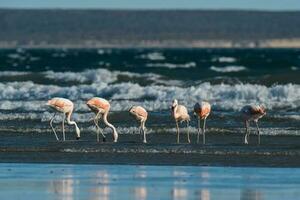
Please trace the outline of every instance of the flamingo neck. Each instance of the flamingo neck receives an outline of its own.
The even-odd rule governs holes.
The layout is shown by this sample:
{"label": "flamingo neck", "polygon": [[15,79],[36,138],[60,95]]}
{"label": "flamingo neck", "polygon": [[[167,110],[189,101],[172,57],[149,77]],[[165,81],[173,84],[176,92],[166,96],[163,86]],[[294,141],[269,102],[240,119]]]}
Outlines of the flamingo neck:
{"label": "flamingo neck", "polygon": [[75,121],[71,121],[71,116],[72,112],[68,112],[70,113],[67,113],[67,117],[66,120],[67,118],[67,123],[70,125],[74,125],[76,130],[77,138],[80,138],[80,129],[78,127],[76,122]]}
{"label": "flamingo neck", "polygon": [[177,104],[174,108],[173,112],[173,116],[176,120],[177,117],[177,114],[178,106]]}
{"label": "flamingo neck", "polygon": [[103,116],[103,122],[109,127],[113,130],[113,136],[114,142],[117,142],[118,136],[118,134],[115,127],[110,123],[109,123],[107,119],[108,113],[108,111],[106,111]]}

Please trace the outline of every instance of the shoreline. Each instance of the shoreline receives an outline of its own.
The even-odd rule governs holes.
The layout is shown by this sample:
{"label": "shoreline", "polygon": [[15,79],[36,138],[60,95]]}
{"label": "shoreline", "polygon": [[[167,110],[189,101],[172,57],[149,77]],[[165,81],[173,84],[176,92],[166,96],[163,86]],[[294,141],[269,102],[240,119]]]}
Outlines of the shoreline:
{"label": "shoreline", "polygon": [[[132,165],[159,165],[166,166],[170,165],[179,166],[212,166],[235,167],[275,167],[290,168],[300,167],[300,144],[297,140],[298,136],[262,136],[262,143],[259,147],[256,143],[256,135],[251,135],[250,140],[250,145],[240,144],[244,135],[238,134],[213,134],[208,135],[207,145],[195,144],[195,140],[192,140],[193,144],[185,144],[187,143],[176,144],[171,139],[175,139],[175,134],[151,134],[149,138],[149,144],[140,144],[138,135],[121,135],[119,143],[112,143],[110,137],[107,139],[111,142],[103,143],[99,143],[95,142],[94,134],[85,135],[83,140],[79,141],[71,140],[64,142],[55,142],[51,134],[42,134],[33,139],[27,133],[17,137],[19,142],[13,142],[5,141],[12,137],[12,134],[1,134],[3,138],[1,143],[0,154],[0,163],[43,163],[66,164],[109,164]],[[182,143],[186,137],[182,134]]]}
{"label": "shoreline", "polygon": [[184,48],[195,48],[230,49],[260,49],[269,48],[296,49],[300,48],[300,41],[299,37],[294,39],[280,39],[260,40],[256,41],[248,40],[242,41],[220,40],[196,40],[192,41],[186,40],[168,40],[164,41],[156,40],[128,41],[110,41],[106,42],[100,41],[81,41],[78,43],[52,44],[45,41],[38,42],[25,44],[21,44],[16,41],[11,42],[7,41],[0,41],[0,49],[13,49],[17,48],[32,49],[86,49],[109,48],[118,48],[122,49],[131,48],[163,48],[169,49]]}

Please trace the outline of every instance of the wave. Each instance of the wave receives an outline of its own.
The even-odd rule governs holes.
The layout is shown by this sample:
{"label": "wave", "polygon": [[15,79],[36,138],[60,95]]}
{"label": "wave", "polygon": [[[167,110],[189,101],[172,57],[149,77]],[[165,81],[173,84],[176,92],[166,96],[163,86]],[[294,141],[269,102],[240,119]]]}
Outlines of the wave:
{"label": "wave", "polygon": [[120,83],[108,84],[110,81],[87,84],[76,85],[69,87],[65,87],[54,85],[43,85],[34,83],[30,81],[24,82],[14,82],[0,83],[0,101],[31,101],[46,100],[56,96],[68,98],[76,102],[80,101],[84,101],[95,96],[103,97],[109,99],[118,109],[125,110],[129,108],[123,105],[129,102],[135,101],[144,106],[150,110],[159,110],[168,109],[172,100],[176,98],[183,104],[187,105],[191,109],[195,103],[201,99],[206,100],[212,103],[214,109],[229,110],[239,110],[243,105],[253,103],[262,103],[266,105],[268,109],[295,109],[300,107],[300,85],[295,84],[275,85],[268,87],[263,85],[251,84],[238,84],[234,85],[226,84],[217,84],[213,85],[207,82],[188,87],[153,85],[142,86],[138,83],[124,82]]}
{"label": "wave", "polygon": [[26,72],[14,71],[1,71],[0,73],[0,77],[8,76],[6,77],[15,76],[21,76],[30,74],[30,72]]}
{"label": "wave", "polygon": [[137,57],[139,58],[151,60],[155,61],[156,60],[165,60],[165,58],[163,54],[159,52],[153,52],[151,53],[143,54]]}
{"label": "wave", "polygon": [[182,64],[164,63],[149,63],[145,65],[148,67],[154,67],[167,68],[171,69],[182,68],[191,68],[196,67],[196,63],[194,62],[190,62]]}
{"label": "wave", "polygon": [[231,63],[236,62],[236,58],[232,57],[216,57],[218,58],[213,58],[212,61],[213,62],[227,63]]}
{"label": "wave", "polygon": [[210,70],[222,73],[225,73],[238,72],[247,70],[247,68],[243,66],[230,66],[220,67],[212,66],[211,65]]}

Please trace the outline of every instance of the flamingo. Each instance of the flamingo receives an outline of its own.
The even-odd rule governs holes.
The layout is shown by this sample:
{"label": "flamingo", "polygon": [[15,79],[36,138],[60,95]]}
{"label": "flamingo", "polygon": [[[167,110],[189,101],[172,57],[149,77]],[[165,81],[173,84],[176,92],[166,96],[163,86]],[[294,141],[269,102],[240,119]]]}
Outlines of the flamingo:
{"label": "flamingo", "polygon": [[241,110],[242,116],[245,122],[246,133],[245,136],[244,143],[247,144],[248,144],[249,134],[250,136],[250,129],[249,131],[250,125],[250,121],[254,121],[256,125],[258,136],[258,144],[260,144],[260,132],[258,124],[258,120],[264,116],[265,114],[266,116],[266,108],[262,105],[245,105]]}
{"label": "flamingo", "polygon": [[103,142],[107,141],[105,136],[101,130],[98,124],[99,120],[101,118],[101,114],[103,118],[103,123],[104,121],[105,125],[111,128],[113,132],[113,141],[116,142],[117,142],[118,138],[118,134],[115,127],[107,121],[107,117],[110,109],[110,103],[106,100],[102,98],[94,97],[93,98],[87,101],[87,105],[96,115],[94,119],[95,126],[97,127],[97,140],[99,143],[99,132],[102,134],[103,138]]}
{"label": "flamingo", "polygon": [[77,125],[75,121],[71,121],[71,117],[74,107],[74,106],[73,102],[69,100],[64,98],[59,98],[57,97],[52,99],[47,102],[47,105],[54,109],[56,111],[50,121],[50,125],[55,135],[57,141],[59,139],[53,126],[52,127],[52,123],[58,111],[59,112],[63,113],[62,130],[63,128],[63,141],[65,141],[65,134],[64,123],[66,118],[68,124],[70,125],[74,125],[76,130],[76,136],[77,134],[76,140],[80,139],[80,130]]}
{"label": "flamingo", "polygon": [[148,114],[147,112],[143,107],[139,106],[133,106],[129,109],[129,113],[136,118],[137,121],[140,122],[139,133],[141,134],[142,132],[143,136],[143,143],[147,143],[146,138],[145,125],[146,119],[147,121]]}
{"label": "flamingo", "polygon": [[209,115],[211,111],[211,105],[207,102],[203,101],[199,103],[196,103],[194,106],[194,114],[197,115],[198,119],[198,130],[197,139],[197,143],[199,143],[200,131],[201,130],[200,125],[202,119],[203,121],[203,126],[202,130],[203,136],[203,144],[205,144],[205,133],[206,119]]}
{"label": "flamingo", "polygon": [[[190,117],[189,115],[186,107],[182,105],[179,105],[177,99],[174,99],[172,103],[171,109],[172,113],[172,117],[174,118],[176,124],[177,134],[177,143],[179,143],[179,129],[178,122],[184,122],[184,120],[187,124],[187,129],[189,126]],[[189,129],[188,128],[187,137],[188,143],[190,143],[189,133]]]}

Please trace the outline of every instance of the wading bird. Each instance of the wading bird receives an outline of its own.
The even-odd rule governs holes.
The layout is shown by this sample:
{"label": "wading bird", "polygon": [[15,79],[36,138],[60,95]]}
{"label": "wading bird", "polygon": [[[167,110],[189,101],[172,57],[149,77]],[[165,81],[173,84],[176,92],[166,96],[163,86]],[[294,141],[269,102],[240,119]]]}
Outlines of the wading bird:
{"label": "wading bird", "polygon": [[57,140],[59,140],[59,139],[53,126],[52,125],[53,120],[57,113],[58,112],[64,113],[63,114],[62,128],[63,134],[63,141],[65,141],[65,134],[64,123],[66,119],[69,125],[74,125],[76,130],[76,136],[77,134],[76,140],[80,139],[80,130],[77,125],[75,121],[71,121],[71,116],[74,108],[74,104],[70,100],[63,98],[53,98],[47,102],[47,105],[54,109],[56,111],[50,121],[50,125],[54,133]]}
{"label": "wading bird", "polygon": [[145,123],[147,119],[148,115],[147,111],[142,107],[140,106],[133,106],[129,109],[129,113],[133,116],[134,116],[137,121],[141,123],[140,124],[139,131],[140,135],[143,134],[143,143],[147,143],[146,136],[145,127]]}
{"label": "wading bird", "polygon": [[172,103],[171,109],[172,113],[172,117],[174,118],[176,124],[177,134],[177,143],[179,143],[179,129],[178,122],[181,122],[186,121],[187,125],[188,132],[187,133],[187,137],[188,143],[190,143],[189,132],[189,125],[190,117],[189,115],[186,107],[182,105],[179,105],[177,99],[174,99]]}
{"label": "wading bird", "polygon": [[245,126],[246,130],[244,142],[246,144],[248,144],[248,141],[250,133],[250,121],[254,121],[256,125],[257,129],[258,139],[258,144],[260,144],[260,131],[258,125],[258,120],[264,116],[265,114],[266,116],[266,108],[262,105],[245,105],[241,110],[242,115],[243,119],[245,122]]}
{"label": "wading bird", "polygon": [[203,101],[199,103],[196,103],[194,106],[194,114],[197,115],[198,119],[198,130],[197,139],[197,143],[199,143],[199,140],[201,128],[200,122],[201,124],[201,120],[203,120],[203,126],[202,130],[203,138],[203,144],[205,144],[205,133],[206,119],[209,115],[211,111],[211,105],[207,102]]}
{"label": "wading bird", "polygon": [[99,143],[99,132],[102,134],[103,138],[103,142],[107,141],[105,136],[101,130],[98,124],[100,118],[103,117],[103,121],[105,125],[111,128],[113,132],[113,141],[116,142],[117,142],[118,138],[118,134],[115,127],[107,121],[107,117],[110,109],[110,103],[106,100],[102,98],[94,97],[93,98],[87,101],[87,105],[96,115],[94,119],[94,122],[97,129],[97,140]]}

